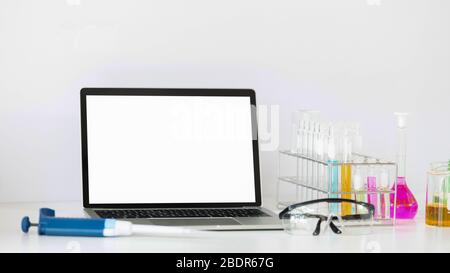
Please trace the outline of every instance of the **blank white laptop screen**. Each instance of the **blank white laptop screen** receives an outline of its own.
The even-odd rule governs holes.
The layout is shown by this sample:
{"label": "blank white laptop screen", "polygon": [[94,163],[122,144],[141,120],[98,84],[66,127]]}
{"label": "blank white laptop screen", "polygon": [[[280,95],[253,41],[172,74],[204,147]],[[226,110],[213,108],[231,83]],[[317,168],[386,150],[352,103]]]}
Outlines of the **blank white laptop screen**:
{"label": "blank white laptop screen", "polygon": [[251,108],[250,97],[184,96],[156,96],[86,95],[89,200],[90,204],[161,203],[242,203],[255,202],[255,184],[253,158]]}

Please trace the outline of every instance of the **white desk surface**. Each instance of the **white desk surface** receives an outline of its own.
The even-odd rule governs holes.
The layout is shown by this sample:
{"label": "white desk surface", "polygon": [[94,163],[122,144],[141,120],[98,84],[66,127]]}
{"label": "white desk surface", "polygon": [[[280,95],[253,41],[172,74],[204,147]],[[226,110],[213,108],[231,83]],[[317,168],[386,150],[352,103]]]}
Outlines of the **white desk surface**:
{"label": "white desk surface", "polygon": [[425,226],[423,216],[419,215],[414,222],[401,222],[395,227],[374,227],[373,234],[366,236],[349,236],[324,235],[315,237],[311,236],[292,236],[282,231],[239,231],[217,232],[208,236],[184,237],[138,237],[104,238],[61,237],[43,236],[38,236],[36,229],[30,229],[30,233],[24,234],[19,227],[22,216],[28,215],[32,221],[37,221],[39,207],[47,207],[55,209],[57,216],[79,217],[84,215],[80,202],[66,202],[62,203],[0,203],[0,252],[228,252],[369,252],[450,252],[450,228],[440,228]]}

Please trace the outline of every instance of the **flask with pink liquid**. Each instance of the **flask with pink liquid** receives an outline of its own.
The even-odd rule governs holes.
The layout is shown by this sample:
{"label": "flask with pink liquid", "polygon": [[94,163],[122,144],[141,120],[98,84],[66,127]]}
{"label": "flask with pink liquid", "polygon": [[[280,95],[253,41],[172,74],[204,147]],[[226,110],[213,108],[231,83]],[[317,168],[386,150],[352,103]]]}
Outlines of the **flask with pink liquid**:
{"label": "flask with pink liquid", "polygon": [[399,145],[398,150],[397,161],[398,167],[398,176],[391,189],[397,191],[397,198],[395,198],[395,194],[391,193],[390,196],[390,213],[391,217],[394,217],[394,213],[397,219],[412,219],[416,216],[418,208],[418,204],[413,194],[409,188],[406,181],[406,135],[407,113],[394,113],[397,117],[398,145]]}

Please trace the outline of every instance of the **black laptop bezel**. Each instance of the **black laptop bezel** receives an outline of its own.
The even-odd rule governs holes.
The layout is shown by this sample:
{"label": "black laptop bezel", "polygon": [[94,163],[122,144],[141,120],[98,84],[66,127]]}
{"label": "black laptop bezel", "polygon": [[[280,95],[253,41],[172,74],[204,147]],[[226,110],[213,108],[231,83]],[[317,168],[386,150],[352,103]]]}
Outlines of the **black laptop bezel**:
{"label": "black laptop bezel", "polygon": [[[81,120],[81,135],[82,157],[82,170],[83,204],[84,208],[179,208],[210,208],[233,207],[245,207],[250,206],[261,207],[261,188],[258,141],[258,137],[256,107],[255,91],[251,89],[185,89],[159,88],[83,88],[80,92]],[[255,186],[255,202],[246,202],[242,203],[238,202],[218,203],[124,203],[102,204],[96,203],[92,205],[89,201],[89,180],[87,130],[87,111],[86,98],[88,95],[101,96],[115,95],[116,96],[242,96],[250,98],[251,107],[253,140],[252,138],[253,150],[254,180]]]}

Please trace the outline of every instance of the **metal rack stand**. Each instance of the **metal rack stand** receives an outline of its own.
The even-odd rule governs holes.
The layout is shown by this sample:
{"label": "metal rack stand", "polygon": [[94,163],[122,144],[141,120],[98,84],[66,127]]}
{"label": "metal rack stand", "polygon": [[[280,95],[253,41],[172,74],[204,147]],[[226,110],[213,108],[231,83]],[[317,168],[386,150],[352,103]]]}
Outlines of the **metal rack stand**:
{"label": "metal rack stand", "polygon": [[[395,225],[396,219],[397,188],[395,183],[398,171],[396,163],[364,155],[354,154],[351,162],[336,162],[331,163],[326,159],[319,159],[286,150],[280,150],[279,155],[277,193],[277,204],[280,209],[292,204],[320,198],[327,198],[340,197],[343,195],[351,195],[354,200],[357,194],[362,195],[376,195],[377,200],[384,200],[387,212],[374,218],[374,225]],[[344,164],[349,164],[353,166],[382,168],[386,168],[389,174],[388,178],[390,182],[389,186],[385,188],[379,188],[372,190],[365,189],[356,191],[353,188],[351,192],[332,191],[331,180],[328,175],[330,168],[337,167],[340,173],[340,167]],[[295,198],[283,198],[281,190],[282,184],[289,184],[295,188]],[[282,164],[282,160],[288,160],[291,165],[288,171],[282,169],[288,165]],[[392,206],[390,200],[394,201]],[[296,167],[291,167],[293,163]],[[287,192],[292,194],[292,190]],[[289,174],[285,173],[292,172]]]}

